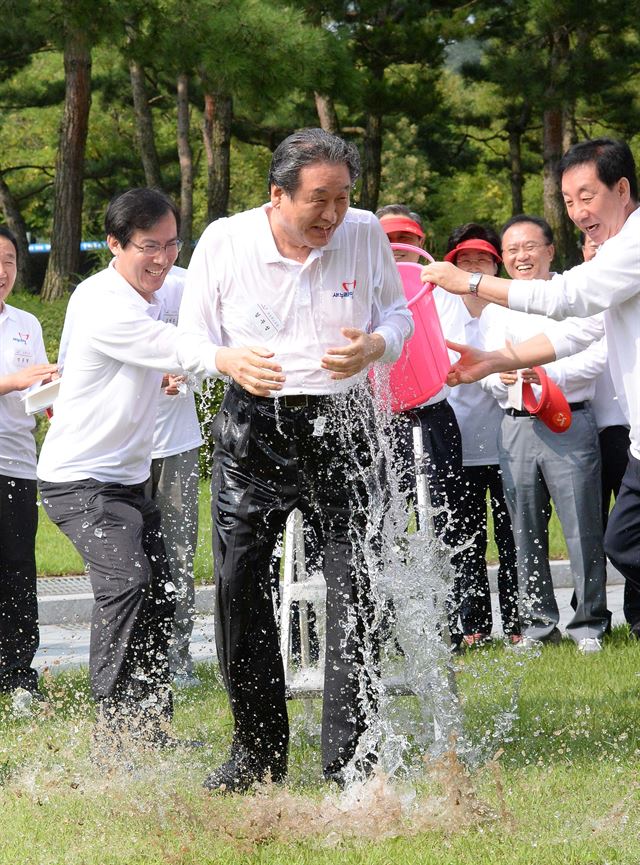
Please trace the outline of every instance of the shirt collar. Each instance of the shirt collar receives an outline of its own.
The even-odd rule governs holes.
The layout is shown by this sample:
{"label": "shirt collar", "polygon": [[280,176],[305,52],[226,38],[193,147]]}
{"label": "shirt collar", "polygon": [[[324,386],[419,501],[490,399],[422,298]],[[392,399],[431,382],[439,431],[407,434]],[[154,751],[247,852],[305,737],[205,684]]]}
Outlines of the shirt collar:
{"label": "shirt collar", "polygon": [[[271,203],[266,203],[259,209],[261,212],[261,216],[258,227],[258,246],[261,258],[266,263],[274,263],[291,260],[285,258],[278,250],[269,221],[268,215],[268,211],[271,206]],[[317,258],[321,257],[325,251],[335,249],[340,247],[341,224],[332,237],[327,245],[312,250],[305,262],[299,263],[303,266],[308,265]]]}
{"label": "shirt collar", "polygon": [[10,305],[5,301],[2,308],[0,312],[0,324],[6,320],[16,321],[17,319],[16,309]]}
{"label": "shirt collar", "polygon": [[114,290],[123,295],[130,302],[137,306],[149,316],[156,319],[159,317],[162,310],[162,301],[154,295],[151,301],[147,301],[115,268],[115,257],[108,263],[113,277],[112,285]]}

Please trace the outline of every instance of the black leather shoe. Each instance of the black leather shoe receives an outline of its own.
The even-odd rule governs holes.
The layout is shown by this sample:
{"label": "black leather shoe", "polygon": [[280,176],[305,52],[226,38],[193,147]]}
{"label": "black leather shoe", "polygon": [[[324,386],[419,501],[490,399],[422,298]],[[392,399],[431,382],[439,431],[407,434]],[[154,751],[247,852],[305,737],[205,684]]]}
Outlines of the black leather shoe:
{"label": "black leather shoe", "polygon": [[286,768],[277,769],[271,768],[264,768],[255,757],[242,747],[234,746],[229,760],[212,772],[203,782],[203,786],[210,791],[227,794],[232,793],[244,793],[250,790],[253,786],[269,779],[276,783],[283,781],[286,774]]}
{"label": "black leather shoe", "polygon": [[238,762],[232,758],[212,772],[203,782],[203,786],[210,791],[227,794],[234,793],[246,793],[254,784],[258,783],[263,779],[259,773],[251,768],[246,763]]}

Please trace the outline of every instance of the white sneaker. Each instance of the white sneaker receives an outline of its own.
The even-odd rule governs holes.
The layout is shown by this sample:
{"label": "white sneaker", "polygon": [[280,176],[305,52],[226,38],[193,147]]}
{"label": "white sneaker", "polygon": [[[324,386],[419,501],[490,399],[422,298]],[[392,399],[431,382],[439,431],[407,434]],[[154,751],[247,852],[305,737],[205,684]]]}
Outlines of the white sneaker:
{"label": "white sneaker", "polygon": [[506,645],[508,649],[517,653],[528,651],[535,649],[541,649],[543,646],[543,641],[527,636],[523,636],[518,642],[511,642]]}
{"label": "white sneaker", "polygon": [[600,652],[603,648],[601,639],[596,638],[582,638],[577,643],[577,650],[583,654],[590,654]]}

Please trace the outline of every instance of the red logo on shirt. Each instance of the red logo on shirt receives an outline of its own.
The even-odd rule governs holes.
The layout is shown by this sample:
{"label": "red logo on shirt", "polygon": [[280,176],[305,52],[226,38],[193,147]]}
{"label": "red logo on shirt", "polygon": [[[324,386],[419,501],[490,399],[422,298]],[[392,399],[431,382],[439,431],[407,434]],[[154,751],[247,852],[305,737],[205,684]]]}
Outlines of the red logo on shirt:
{"label": "red logo on shirt", "polygon": [[356,287],[356,280],[351,281],[345,281],[341,283],[342,287],[342,291],[338,291],[334,292],[333,297],[346,299],[347,298],[352,298]]}

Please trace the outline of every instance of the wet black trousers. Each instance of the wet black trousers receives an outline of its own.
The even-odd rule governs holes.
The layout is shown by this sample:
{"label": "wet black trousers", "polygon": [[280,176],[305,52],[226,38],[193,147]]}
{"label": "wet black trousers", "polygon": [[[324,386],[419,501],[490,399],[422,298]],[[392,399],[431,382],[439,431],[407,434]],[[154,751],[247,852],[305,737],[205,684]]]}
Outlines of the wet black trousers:
{"label": "wet black trousers", "polygon": [[497,581],[502,624],[505,635],[520,634],[517,556],[510,517],[505,499],[500,467],[496,464],[463,466],[463,479],[462,518],[467,536],[471,536],[472,541],[459,557],[461,576],[461,602],[460,613],[464,635],[490,634],[493,626],[491,603],[491,594],[486,561],[487,535],[487,491],[489,493],[493,519],[493,531],[499,557],[498,577]]}
{"label": "wet black trousers", "polygon": [[345,395],[311,398],[308,406],[286,407],[283,400],[258,399],[232,384],[226,394],[212,429],[216,444],[213,457],[212,498],[214,567],[216,578],[216,647],[234,718],[234,747],[246,751],[262,773],[269,770],[276,781],[286,773],[289,730],[286,707],[284,673],[274,612],[269,564],[274,545],[289,513],[297,506],[321,527],[327,597],[327,642],[322,726],[322,766],[326,775],[339,771],[354,754],[359,739],[366,726],[367,677],[365,656],[372,651],[368,639],[371,610],[369,584],[364,563],[365,533],[371,530],[374,502],[382,496],[381,457],[370,438],[372,411],[367,389],[357,389]]}
{"label": "wet black trousers", "polygon": [[37,595],[36,585],[35,541],[37,526],[36,481],[16,478],[0,475],[0,692],[8,692],[20,687],[32,691],[37,691],[37,673],[31,665],[39,644]]}
{"label": "wet black trousers", "polygon": [[144,494],[144,485],[129,486],[87,479],[68,483],[40,483],[42,502],[49,516],[72,542],[87,565],[95,600],[91,623],[90,646],[90,676],[92,693],[97,700],[106,699],[140,701],[158,692],[169,680],[168,641],[172,632],[175,595],[160,529],[160,512],[155,503]]}

